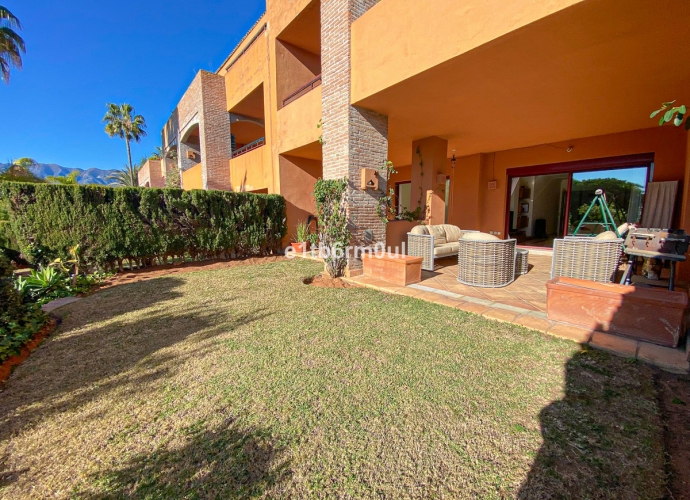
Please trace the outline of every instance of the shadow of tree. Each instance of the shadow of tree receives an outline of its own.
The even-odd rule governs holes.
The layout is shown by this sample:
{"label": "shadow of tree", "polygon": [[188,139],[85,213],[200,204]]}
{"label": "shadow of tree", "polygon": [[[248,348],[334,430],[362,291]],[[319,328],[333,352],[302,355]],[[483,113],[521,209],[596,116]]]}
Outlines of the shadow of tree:
{"label": "shadow of tree", "polygon": [[200,430],[192,426],[185,431],[184,444],[178,447],[165,445],[148,454],[140,454],[128,460],[119,468],[102,472],[88,478],[87,483],[97,486],[98,493],[83,492],[76,494],[77,498],[93,499],[140,498],[153,499],[184,498],[244,498],[261,494],[289,477],[289,464],[283,457],[283,449],[278,447],[267,430],[255,427],[244,428],[231,416],[219,427],[212,430]]}
{"label": "shadow of tree", "polygon": [[594,350],[584,349],[569,360],[566,367],[565,397],[543,409],[540,414],[541,430],[544,442],[518,495],[521,499],[546,498],[662,498],[665,494],[664,454],[662,436],[662,423],[655,404],[655,392],[651,368]]}
{"label": "shadow of tree", "polygon": [[[180,353],[164,352],[167,348],[193,337],[193,342],[185,348],[184,356],[202,356],[214,347],[216,335],[229,332],[268,316],[264,309],[257,307],[248,314],[234,314],[228,304],[188,303],[171,308],[166,302],[183,295],[175,289],[186,282],[178,278],[161,278],[149,282],[127,285],[98,294],[92,304],[86,299],[68,307],[63,326],[11,376],[0,396],[0,443],[57,413],[72,411],[115,390],[136,396],[143,386],[170,375],[180,364]],[[151,307],[151,312],[143,316],[128,314]],[[2,473],[6,480],[11,480],[12,472]]]}

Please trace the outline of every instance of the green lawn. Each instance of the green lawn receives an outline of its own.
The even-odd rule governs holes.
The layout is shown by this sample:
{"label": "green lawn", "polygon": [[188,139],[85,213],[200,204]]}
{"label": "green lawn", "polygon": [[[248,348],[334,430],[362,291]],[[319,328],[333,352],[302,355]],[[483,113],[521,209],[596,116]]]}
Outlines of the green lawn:
{"label": "green lawn", "polygon": [[300,278],[318,273],[322,267],[312,262],[299,260],[186,274],[107,289],[60,310],[65,319],[59,330],[16,371],[0,396],[0,458],[3,470],[0,497],[138,498],[332,497],[605,498],[659,498],[666,494],[662,432],[650,368],[514,326],[407,297],[386,295],[369,289],[324,289],[303,285]]}

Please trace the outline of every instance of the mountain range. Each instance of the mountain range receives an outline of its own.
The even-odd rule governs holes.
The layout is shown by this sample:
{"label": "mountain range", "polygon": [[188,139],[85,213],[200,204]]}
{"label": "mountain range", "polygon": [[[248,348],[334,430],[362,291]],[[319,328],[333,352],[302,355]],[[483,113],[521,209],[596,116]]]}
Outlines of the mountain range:
{"label": "mountain range", "polygon": [[[42,179],[48,176],[65,176],[69,174],[73,171],[78,171],[77,180],[79,184],[91,184],[108,185],[114,182],[105,178],[119,170],[106,170],[95,168],[90,168],[85,170],[76,168],[69,168],[54,164],[37,163],[30,168],[31,172],[38,177]],[[0,163],[0,172],[9,164]]]}

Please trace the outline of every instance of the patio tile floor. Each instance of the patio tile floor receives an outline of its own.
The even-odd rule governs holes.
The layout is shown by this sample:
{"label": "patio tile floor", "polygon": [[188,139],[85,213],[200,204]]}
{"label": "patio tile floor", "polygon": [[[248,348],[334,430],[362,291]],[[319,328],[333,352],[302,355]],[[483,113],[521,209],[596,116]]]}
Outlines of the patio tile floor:
{"label": "patio tile floor", "polygon": [[530,270],[527,274],[519,277],[508,286],[496,289],[472,287],[457,282],[457,260],[453,258],[437,260],[438,267],[434,272],[422,271],[422,282],[403,287],[384,281],[365,276],[346,279],[350,283],[375,289],[385,292],[408,296],[481,315],[489,319],[512,323],[561,338],[570,340],[622,356],[635,358],[675,373],[690,373],[690,365],[686,351],[669,348],[549,320],[546,314],[546,282],[550,279],[551,257],[549,253],[540,251],[529,255]]}

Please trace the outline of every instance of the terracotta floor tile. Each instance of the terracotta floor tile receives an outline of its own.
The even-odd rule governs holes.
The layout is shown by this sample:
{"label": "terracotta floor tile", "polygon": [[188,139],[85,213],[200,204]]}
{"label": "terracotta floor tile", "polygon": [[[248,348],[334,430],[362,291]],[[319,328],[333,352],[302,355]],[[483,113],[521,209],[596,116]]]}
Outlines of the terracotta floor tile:
{"label": "terracotta floor tile", "polygon": [[676,373],[687,373],[689,369],[688,361],[686,358],[686,353],[682,350],[659,346],[645,342],[640,342],[639,349],[637,355],[638,359],[655,365]]}
{"label": "terracotta floor tile", "polygon": [[400,288],[394,293],[401,295],[403,295],[413,297],[418,295],[423,292],[422,291],[414,288],[408,287],[402,287],[404,288]]}
{"label": "terracotta floor tile", "polygon": [[421,293],[415,296],[415,298],[434,303],[438,302],[442,296],[438,294],[431,292],[421,291]]}
{"label": "terracotta floor tile", "polygon": [[589,343],[590,346],[609,351],[622,356],[635,357],[637,352],[638,342],[634,340],[615,335],[599,332],[594,332]]}
{"label": "terracotta floor tile", "polygon": [[463,311],[477,314],[481,314],[489,309],[489,307],[482,305],[469,302],[465,302],[457,305],[456,308],[463,310]]}
{"label": "terracotta floor tile", "polygon": [[491,307],[481,315],[487,318],[495,319],[507,322],[511,322],[520,315],[512,311],[505,310]]}
{"label": "terracotta floor tile", "polygon": [[505,301],[496,301],[503,304],[528,310],[535,311],[540,311],[537,307],[528,302],[520,300],[507,300]]}
{"label": "terracotta floor tile", "polygon": [[547,333],[558,337],[582,343],[588,342],[592,335],[591,330],[569,325],[561,324],[554,324],[548,331]]}
{"label": "terracotta floor tile", "polygon": [[547,319],[538,318],[531,316],[527,315],[523,315],[518,317],[514,321],[515,323],[528,328],[542,332],[545,332],[555,324]]}
{"label": "terracotta floor tile", "polygon": [[434,301],[435,303],[446,306],[451,307],[457,307],[460,303],[464,302],[464,301],[441,295],[438,295]]}

